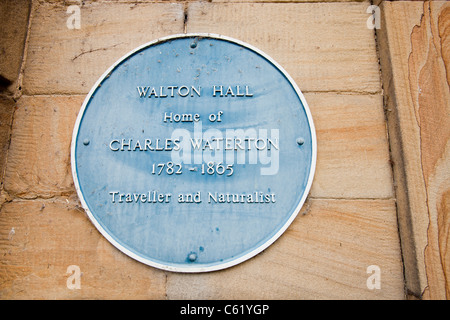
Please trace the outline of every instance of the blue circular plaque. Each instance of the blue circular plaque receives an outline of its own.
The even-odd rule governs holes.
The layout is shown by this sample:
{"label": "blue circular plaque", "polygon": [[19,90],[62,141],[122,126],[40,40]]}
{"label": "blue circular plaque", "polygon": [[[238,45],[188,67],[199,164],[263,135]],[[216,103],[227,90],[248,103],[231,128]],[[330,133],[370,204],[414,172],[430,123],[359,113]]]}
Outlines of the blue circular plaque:
{"label": "blue circular plaque", "polygon": [[275,61],[259,50],[238,40],[212,34],[184,34],[159,39],[135,49],[109,68],[93,87],[84,102],[76,122],[72,142],[71,155],[73,177],[79,198],[93,224],[114,246],[138,261],[165,270],[184,272],[202,272],[223,269],[247,260],[266,248],[282,235],[301,209],[311,187],[316,164],[316,135],[309,108],[301,92],[293,80]]}

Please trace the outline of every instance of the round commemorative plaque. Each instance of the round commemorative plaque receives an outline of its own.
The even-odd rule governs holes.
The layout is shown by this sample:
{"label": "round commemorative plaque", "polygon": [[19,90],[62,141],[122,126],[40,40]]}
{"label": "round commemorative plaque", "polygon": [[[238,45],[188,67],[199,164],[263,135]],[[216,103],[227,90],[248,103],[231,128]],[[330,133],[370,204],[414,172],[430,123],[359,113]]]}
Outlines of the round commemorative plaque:
{"label": "round commemorative plaque", "polygon": [[281,236],[299,212],[311,188],[316,162],[316,135],[309,108],[301,92],[290,76],[271,58],[256,48],[235,39],[211,34],[184,34],[162,38],[139,47],[122,58],[107,70],[90,91],[83,104],[75,125],[71,149],[72,174],[79,198],[92,223],[115,247],[138,261],[160,269],[181,272],[205,272],[227,268],[247,260],[265,249]]}

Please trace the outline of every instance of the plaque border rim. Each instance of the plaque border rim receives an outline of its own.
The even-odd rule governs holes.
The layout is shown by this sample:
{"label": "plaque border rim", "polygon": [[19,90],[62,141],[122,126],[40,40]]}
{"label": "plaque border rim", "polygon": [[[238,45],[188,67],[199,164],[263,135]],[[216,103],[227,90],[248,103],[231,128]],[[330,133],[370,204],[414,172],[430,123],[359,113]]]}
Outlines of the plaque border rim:
{"label": "plaque border rim", "polygon": [[[309,106],[303,94],[294,80],[281,65],[277,63],[274,59],[259,49],[243,41],[219,34],[211,33],[181,33],[162,37],[156,39],[146,43],[132,50],[121,57],[102,74],[92,87],[84,100],[77,117],[72,135],[71,148],[71,169],[75,187],[77,194],[82,206],[90,220],[101,234],[115,247],[130,257],[142,263],[165,271],[185,273],[198,273],[216,271],[226,269],[239,264],[250,259],[265,250],[277,240],[287,229],[292,223],[297,216],[304,204],[309,194],[311,188],[315,173],[317,157],[317,141],[316,132]],[[183,264],[171,265],[165,264],[143,257],[128,249],[113,238],[100,224],[91,212],[85,200],[79,184],[76,163],[75,154],[79,128],[87,106],[93,95],[100,85],[117,66],[136,53],[148,47],[161,43],[182,38],[208,38],[226,41],[242,46],[258,54],[269,61],[272,64],[285,76],[294,89],[303,105],[306,116],[310,127],[312,147],[311,162],[311,167],[307,183],[300,201],[283,226],[270,238],[263,243],[246,254],[233,259],[207,266],[196,265],[196,263],[181,265]]]}

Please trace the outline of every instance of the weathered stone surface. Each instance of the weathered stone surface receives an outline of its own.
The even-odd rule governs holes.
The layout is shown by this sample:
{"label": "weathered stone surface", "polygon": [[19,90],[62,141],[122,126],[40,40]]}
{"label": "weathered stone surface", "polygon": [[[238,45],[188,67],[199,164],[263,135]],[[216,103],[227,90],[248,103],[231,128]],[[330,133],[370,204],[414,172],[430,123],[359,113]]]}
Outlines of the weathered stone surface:
{"label": "weathered stone surface", "polygon": [[[220,299],[401,299],[405,297],[402,259],[400,250],[394,192],[383,108],[382,91],[392,89],[413,98],[415,82],[399,87],[398,80],[407,79],[393,67],[392,78],[386,77],[381,89],[375,32],[367,27],[369,1],[318,1],[314,0],[264,1],[218,0],[206,1],[98,0],[35,0],[33,4],[28,44],[23,65],[18,55],[12,54],[24,68],[22,88],[24,93],[18,102],[12,123],[11,141],[6,163],[3,192],[0,197],[0,299],[182,299],[187,298]],[[261,254],[233,268],[205,274],[180,274],[160,271],[137,262],[113,247],[96,229],[79,206],[72,179],[70,164],[70,145],[74,122],[87,92],[108,67],[129,51],[159,37],[182,32],[211,32],[233,37],[255,46],[273,57],[295,80],[305,95],[314,117],[318,139],[318,158],[316,175],[307,204],[284,235]],[[431,154],[423,161],[430,200],[430,212],[416,219],[422,223],[414,231],[430,230],[427,234],[415,233],[420,239],[418,255],[433,284],[424,292],[432,298],[445,291],[445,275],[450,264],[446,252],[448,194],[442,179],[447,172],[434,143],[430,149],[424,144],[422,154]],[[445,23],[441,10],[443,1],[434,1],[429,10],[403,3],[387,2],[382,12],[392,23],[388,26],[384,21],[377,35],[389,30],[390,63],[403,67],[411,45],[420,47],[420,35],[445,49]],[[418,131],[424,134],[424,143],[430,137],[432,117],[422,97],[417,105],[421,128],[401,131],[409,144],[419,140]],[[368,266],[379,266],[381,273],[381,289],[370,290],[367,286]],[[80,5],[81,29],[67,28],[69,5]],[[67,288],[69,266],[79,266],[81,273],[81,289]],[[0,139],[8,140],[8,112],[12,111],[13,101],[0,101],[0,105],[6,105],[6,117],[1,116]],[[433,59],[421,59],[416,49],[409,64],[429,68]],[[420,195],[422,184],[409,183],[410,195]],[[396,40],[408,45],[395,52]],[[24,38],[16,37],[13,45],[23,46]],[[442,118],[444,103],[437,106],[438,118]],[[407,73],[414,79],[421,79],[420,72]],[[404,14],[409,15],[409,24],[403,29]],[[384,96],[390,110],[392,95]],[[411,38],[411,30],[416,24],[415,37]],[[430,30],[423,26],[436,22]],[[423,89],[429,99],[429,87]],[[421,9],[416,12],[411,13],[412,7]],[[431,15],[421,19],[423,12]],[[11,70],[19,70],[11,63]]]}
{"label": "weathered stone surface", "polygon": [[1,78],[0,85],[0,92],[4,90],[9,94],[11,94],[15,92],[22,62],[27,31],[29,14],[31,6],[31,0],[19,0],[15,1],[3,1],[0,7],[0,74]]}
{"label": "weathered stone surface", "polygon": [[[221,271],[204,274],[168,274],[167,295],[169,299],[404,299],[404,294],[401,253],[396,223],[395,200],[322,200],[312,199],[307,202],[306,206],[285,233],[271,246],[262,253],[240,265]],[[367,280],[373,272],[367,273],[367,267],[377,265],[381,272],[381,289],[368,289]]]}
{"label": "weathered stone surface", "polygon": [[9,145],[10,141],[11,127],[12,117],[14,110],[14,101],[13,99],[0,96],[0,183],[3,184],[3,178]]}
{"label": "weathered stone surface", "polygon": [[388,121],[397,190],[399,223],[405,264],[405,272],[408,290],[417,297],[423,297],[431,299],[450,299],[450,290],[449,219],[450,187],[450,93],[449,89],[450,49],[450,3],[445,1],[405,2],[389,2],[385,1],[382,6],[384,28],[379,31],[380,54],[388,111]]}
{"label": "weathered stone surface", "polygon": [[219,3],[193,2],[188,4],[187,32],[217,33],[244,41],[262,50],[276,60],[295,80],[302,91],[341,92],[379,93],[381,89],[378,61],[373,30],[367,28],[367,19],[371,16],[366,11],[369,3]]}
{"label": "weathered stone surface", "polygon": [[[75,199],[71,198],[56,198],[51,200],[15,201],[4,204],[0,212],[0,299],[163,299],[165,295],[165,276],[164,272],[148,267],[128,257],[115,248],[97,231]],[[80,271],[80,289],[75,288],[74,272],[69,266],[78,266]]]}
{"label": "weathered stone surface", "polygon": [[70,147],[73,128],[76,118],[83,101],[84,96],[22,96],[17,105],[12,128],[11,144],[9,149],[7,167],[4,179],[4,189],[12,195],[24,198],[47,197],[75,192],[73,185],[70,163]]}
{"label": "weathered stone surface", "polygon": [[115,62],[124,55],[137,47],[155,39],[175,33],[182,33],[184,20],[183,5],[176,3],[90,3],[80,7],[81,29],[69,29],[67,25],[71,14],[62,3],[54,4],[44,3],[36,6],[33,16],[24,79],[24,94],[83,93],[87,93],[101,75]]}
{"label": "weathered stone surface", "polygon": [[335,198],[393,198],[392,177],[389,155],[389,149],[381,95],[344,95],[331,93],[327,94],[316,94],[310,93],[305,95],[313,116],[316,128],[318,145],[317,168],[310,196],[316,197]]}

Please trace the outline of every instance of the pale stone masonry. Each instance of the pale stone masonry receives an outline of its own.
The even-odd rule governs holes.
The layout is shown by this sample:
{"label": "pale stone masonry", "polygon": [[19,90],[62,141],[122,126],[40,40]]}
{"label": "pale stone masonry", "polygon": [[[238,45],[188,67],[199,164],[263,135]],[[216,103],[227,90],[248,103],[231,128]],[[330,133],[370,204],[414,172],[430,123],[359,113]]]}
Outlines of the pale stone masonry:
{"label": "pale stone masonry", "polygon": [[[174,1],[116,0],[78,1],[34,0],[0,4],[2,32],[0,74],[10,81],[0,94],[0,128],[2,183],[0,202],[0,299],[362,299],[405,299],[412,293],[405,290],[404,268],[397,215],[396,181],[392,170],[391,147],[384,106],[386,84],[379,61],[378,35],[381,31],[367,28],[369,1]],[[318,152],[316,175],[309,197],[302,211],[281,238],[259,255],[230,269],[204,274],[182,274],[163,271],[142,264],[121,253],[100,234],[81,208],[73,183],[70,164],[70,146],[74,124],[82,103],[92,86],[108,67],[134,48],[163,36],[187,32],[215,33],[235,38],[255,46],[274,58],[294,79],[308,101],[317,130]],[[382,272],[381,289],[369,289],[367,267],[377,265]],[[68,5],[79,5],[81,17],[80,29],[67,28]],[[68,266],[78,266],[82,272],[80,289],[68,289]]]}

